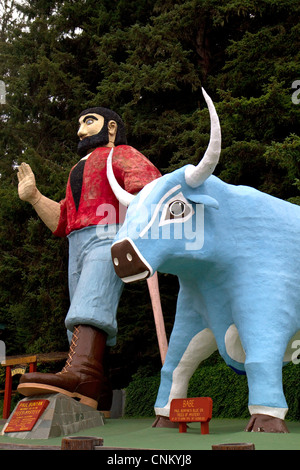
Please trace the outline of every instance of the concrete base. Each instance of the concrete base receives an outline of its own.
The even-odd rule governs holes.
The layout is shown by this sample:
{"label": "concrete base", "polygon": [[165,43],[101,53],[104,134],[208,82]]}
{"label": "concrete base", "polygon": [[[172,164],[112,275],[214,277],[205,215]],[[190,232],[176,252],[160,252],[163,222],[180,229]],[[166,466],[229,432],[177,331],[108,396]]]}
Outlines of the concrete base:
{"label": "concrete base", "polygon": [[[22,401],[41,399],[46,399],[50,401],[48,406],[31,431],[9,433],[5,433],[5,425],[1,434],[16,438],[27,439],[45,439],[73,434],[86,429],[104,425],[103,415],[100,411],[94,410],[90,407],[82,404],[74,399],[61,394],[50,394],[46,395],[38,395],[24,398]],[[13,410],[6,424],[8,424],[14,412]]]}

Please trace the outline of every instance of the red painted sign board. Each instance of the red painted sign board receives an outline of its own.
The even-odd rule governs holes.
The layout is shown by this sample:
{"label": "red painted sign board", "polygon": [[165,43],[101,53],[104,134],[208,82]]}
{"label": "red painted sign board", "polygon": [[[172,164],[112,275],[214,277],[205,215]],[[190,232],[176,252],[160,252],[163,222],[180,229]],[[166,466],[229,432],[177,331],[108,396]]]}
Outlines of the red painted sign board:
{"label": "red painted sign board", "polygon": [[11,418],[8,424],[4,430],[5,433],[14,432],[31,431],[34,426],[48,405],[50,400],[29,400],[27,401],[21,401],[18,405]]}
{"label": "red painted sign board", "polygon": [[212,399],[209,397],[195,397],[197,398],[174,399],[171,401],[170,414],[170,420],[174,422],[179,422],[179,428],[180,432],[186,432],[186,423],[191,422],[201,422],[201,434],[208,434],[208,424],[212,416]]}

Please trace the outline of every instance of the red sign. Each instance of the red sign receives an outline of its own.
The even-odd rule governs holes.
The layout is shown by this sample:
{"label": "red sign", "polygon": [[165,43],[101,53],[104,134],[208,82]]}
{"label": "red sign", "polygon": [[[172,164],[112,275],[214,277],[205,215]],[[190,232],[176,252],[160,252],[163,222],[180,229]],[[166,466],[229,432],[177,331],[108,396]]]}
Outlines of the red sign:
{"label": "red sign", "polygon": [[4,430],[5,433],[14,432],[31,431],[35,424],[46,408],[49,404],[49,400],[30,400],[28,401],[21,401],[14,412],[12,417],[7,426]]}
{"label": "red sign", "polygon": [[[198,397],[196,398],[174,399],[171,401],[170,416],[170,420],[174,422],[184,423],[193,422],[201,422],[201,434],[208,434],[208,423],[212,416],[212,399],[209,397]],[[181,426],[180,427],[180,432],[186,432],[186,424]]]}

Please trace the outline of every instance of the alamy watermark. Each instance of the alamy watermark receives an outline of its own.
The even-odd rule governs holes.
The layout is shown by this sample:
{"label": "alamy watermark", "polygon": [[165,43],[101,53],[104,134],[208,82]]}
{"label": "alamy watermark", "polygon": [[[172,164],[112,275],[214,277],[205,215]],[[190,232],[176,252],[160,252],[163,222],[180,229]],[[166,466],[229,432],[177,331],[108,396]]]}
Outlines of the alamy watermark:
{"label": "alamy watermark", "polygon": [[291,349],[296,350],[292,353],[291,358],[291,362],[296,365],[300,363],[300,340],[295,340],[292,342]]}
{"label": "alamy watermark", "polygon": [[292,89],[296,89],[295,90],[292,94],[292,100],[293,104],[300,104],[300,80],[295,80],[292,84]]}
{"label": "alamy watermark", "polygon": [[0,104],[6,104],[6,89],[5,82],[1,80],[0,81]]}
{"label": "alamy watermark", "polygon": [[114,238],[121,224],[122,226],[122,236],[131,238],[133,240],[141,239],[146,240],[183,240],[184,244],[183,249],[188,251],[199,250],[203,247],[204,241],[204,204],[196,204],[194,209],[190,204],[187,211],[188,215],[184,213],[169,217],[164,209],[159,206],[154,204],[150,206],[142,205],[139,207],[139,211],[143,216],[143,224],[138,220],[125,219],[126,209],[120,204],[118,212],[114,205],[105,203],[98,206],[96,215],[101,218],[97,227],[97,234],[99,238]]}
{"label": "alamy watermark", "polygon": [[0,363],[6,359],[6,347],[4,342],[0,340]]}

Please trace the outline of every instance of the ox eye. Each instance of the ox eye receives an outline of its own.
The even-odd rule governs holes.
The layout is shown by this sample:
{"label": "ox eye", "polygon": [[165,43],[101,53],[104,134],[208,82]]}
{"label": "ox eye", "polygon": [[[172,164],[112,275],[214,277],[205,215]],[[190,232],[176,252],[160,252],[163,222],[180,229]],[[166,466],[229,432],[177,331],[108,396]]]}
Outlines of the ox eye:
{"label": "ox eye", "polygon": [[185,212],[185,206],[184,202],[180,201],[173,201],[169,206],[169,212],[171,220],[172,218],[183,217]]}
{"label": "ox eye", "polygon": [[193,214],[194,212],[192,207],[183,195],[182,192],[167,203],[163,210],[159,225],[163,225],[173,223],[182,223],[189,219]]}

